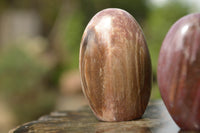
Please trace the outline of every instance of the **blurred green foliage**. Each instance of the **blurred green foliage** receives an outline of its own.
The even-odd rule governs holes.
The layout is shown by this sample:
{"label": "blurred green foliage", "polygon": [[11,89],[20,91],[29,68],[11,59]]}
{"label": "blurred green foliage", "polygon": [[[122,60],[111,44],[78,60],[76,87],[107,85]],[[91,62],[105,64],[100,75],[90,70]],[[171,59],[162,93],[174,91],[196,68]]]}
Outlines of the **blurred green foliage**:
{"label": "blurred green foliage", "polygon": [[51,31],[56,19],[57,19],[58,13],[60,11],[60,7],[62,6],[64,0],[51,0],[53,1],[45,0],[9,0],[0,0],[0,14],[1,14],[8,9],[21,10],[30,10],[34,11],[38,13],[42,22],[42,26],[41,29],[42,33],[44,36],[48,36]]}
{"label": "blurred green foliage", "polygon": [[85,19],[84,15],[81,11],[77,11],[73,14],[70,14],[67,20],[66,20],[65,34],[64,41],[66,45],[65,46],[65,51],[69,52],[65,58],[66,59],[69,61],[66,61],[66,67],[67,69],[71,69],[78,68],[79,60],[79,46],[81,39],[82,33],[84,29],[83,24]]}
{"label": "blurred green foliage", "polygon": [[29,50],[28,51],[22,47],[24,45],[12,45],[1,49],[0,58],[0,88],[1,96],[8,100],[7,101],[15,114],[19,123],[33,119],[38,117],[42,114],[49,112],[53,107],[55,103],[55,93],[51,91],[47,91],[47,87],[44,82],[45,75],[51,70],[37,58],[31,55]]}
{"label": "blurred green foliage", "polygon": [[9,94],[12,92],[16,94],[16,95],[20,95],[24,93],[26,93],[30,91],[32,86],[35,86],[35,84],[39,84],[44,74],[48,71],[47,68],[39,63],[36,58],[32,58],[26,53],[18,46],[12,46],[8,48],[0,53],[0,89],[5,91],[8,95]]}
{"label": "blurred green foliage", "polygon": [[172,2],[159,8],[152,8],[150,12],[148,14],[147,18],[145,19],[144,30],[148,44],[152,59],[152,63],[154,75],[155,73],[156,75],[158,56],[160,48],[160,47],[165,36],[170,28],[178,19],[182,17],[188,13],[188,8],[183,5],[179,3],[173,2]]}
{"label": "blurred green foliage", "polygon": [[151,55],[153,74],[153,84],[152,89],[153,87],[152,93],[152,97],[150,98],[155,99],[160,98],[160,94],[158,90],[157,79],[157,69],[158,59],[160,48],[165,36],[170,28],[178,19],[182,17],[188,13],[188,8],[180,3],[174,2],[170,2],[162,7],[156,8],[151,8],[151,9],[148,14],[146,19],[145,20],[144,27],[143,29],[146,36],[146,38],[149,49]]}
{"label": "blurred green foliage", "polygon": [[125,10],[132,14],[139,22],[144,20],[149,9],[147,5],[146,4],[146,0],[124,0],[126,1],[118,0],[84,0],[80,1],[81,5],[81,9],[85,12],[88,20],[90,20],[92,16],[99,11],[106,8],[120,8]]}

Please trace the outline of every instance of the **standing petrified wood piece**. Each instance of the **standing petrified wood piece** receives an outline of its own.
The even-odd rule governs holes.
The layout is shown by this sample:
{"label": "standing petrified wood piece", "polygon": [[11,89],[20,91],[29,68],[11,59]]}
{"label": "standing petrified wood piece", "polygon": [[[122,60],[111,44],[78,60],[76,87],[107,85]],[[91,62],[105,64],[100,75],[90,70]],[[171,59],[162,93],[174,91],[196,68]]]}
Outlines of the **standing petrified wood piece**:
{"label": "standing petrified wood piece", "polygon": [[150,97],[152,72],[151,71],[151,62],[149,53],[143,33],[139,25],[133,17],[127,12],[123,10],[119,9],[105,9],[94,16],[89,23],[86,28],[83,35],[80,47],[79,67],[80,69],[82,84],[82,88],[85,95],[89,102],[91,108],[94,113],[98,119],[105,121],[123,121],[135,119],[140,118],[143,114],[145,110]]}

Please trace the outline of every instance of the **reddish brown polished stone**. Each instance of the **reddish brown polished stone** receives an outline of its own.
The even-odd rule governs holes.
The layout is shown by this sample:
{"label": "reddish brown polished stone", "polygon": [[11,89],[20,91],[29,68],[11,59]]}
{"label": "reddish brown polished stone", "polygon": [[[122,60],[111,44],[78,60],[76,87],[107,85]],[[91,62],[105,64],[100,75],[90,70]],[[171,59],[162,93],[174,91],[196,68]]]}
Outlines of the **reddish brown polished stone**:
{"label": "reddish brown polished stone", "polygon": [[119,9],[106,9],[101,11],[94,16],[89,23],[86,28],[83,35],[80,47],[79,66],[81,75],[82,87],[84,93],[89,102],[91,108],[94,113],[99,120],[106,121],[123,121],[135,119],[140,118],[143,114],[145,110],[150,97],[152,72],[151,71],[151,62],[148,50],[144,36],[142,31],[139,25],[133,17],[127,12],[123,10]]}
{"label": "reddish brown polished stone", "polygon": [[160,53],[159,57],[158,70],[157,74],[159,86],[162,97],[169,112],[174,120],[182,129],[191,130],[200,130],[200,14],[192,14],[182,18],[175,23],[171,28],[167,34],[163,42]]}

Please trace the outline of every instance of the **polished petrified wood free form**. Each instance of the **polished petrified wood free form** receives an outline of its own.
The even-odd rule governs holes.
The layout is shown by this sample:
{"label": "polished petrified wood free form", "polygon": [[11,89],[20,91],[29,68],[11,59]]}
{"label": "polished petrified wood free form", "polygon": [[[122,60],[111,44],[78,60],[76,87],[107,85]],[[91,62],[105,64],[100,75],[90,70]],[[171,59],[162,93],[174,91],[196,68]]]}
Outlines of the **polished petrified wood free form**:
{"label": "polished petrified wood free form", "polygon": [[192,14],[185,16],[177,21],[170,29],[165,38],[162,45],[159,57],[158,71],[157,74],[159,86],[163,100],[164,101],[169,112],[174,120],[182,129],[189,130],[200,130],[200,13],[195,13],[197,14]]}
{"label": "polished petrified wood free form", "polygon": [[151,71],[151,62],[149,53],[143,33],[139,25],[133,17],[127,12],[123,10],[119,9],[106,9],[101,11],[94,16],[89,23],[86,28],[83,35],[80,47],[79,65],[80,71],[83,91],[85,95],[89,102],[91,109],[98,119],[105,121],[122,121],[135,119],[140,118],[143,114],[145,110],[150,97],[152,72]]}

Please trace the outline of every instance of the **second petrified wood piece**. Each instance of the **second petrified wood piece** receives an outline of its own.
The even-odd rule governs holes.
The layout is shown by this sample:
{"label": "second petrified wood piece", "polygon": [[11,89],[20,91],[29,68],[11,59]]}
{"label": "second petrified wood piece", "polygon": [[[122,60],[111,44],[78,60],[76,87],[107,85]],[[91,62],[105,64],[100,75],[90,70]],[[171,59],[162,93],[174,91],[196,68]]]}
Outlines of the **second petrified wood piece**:
{"label": "second petrified wood piece", "polygon": [[180,19],[171,27],[164,40],[161,49],[159,57],[158,72],[157,74],[160,91],[164,102],[169,112],[173,119],[182,129],[187,130],[200,130],[200,13],[195,13],[197,14],[192,14],[185,16]]}

